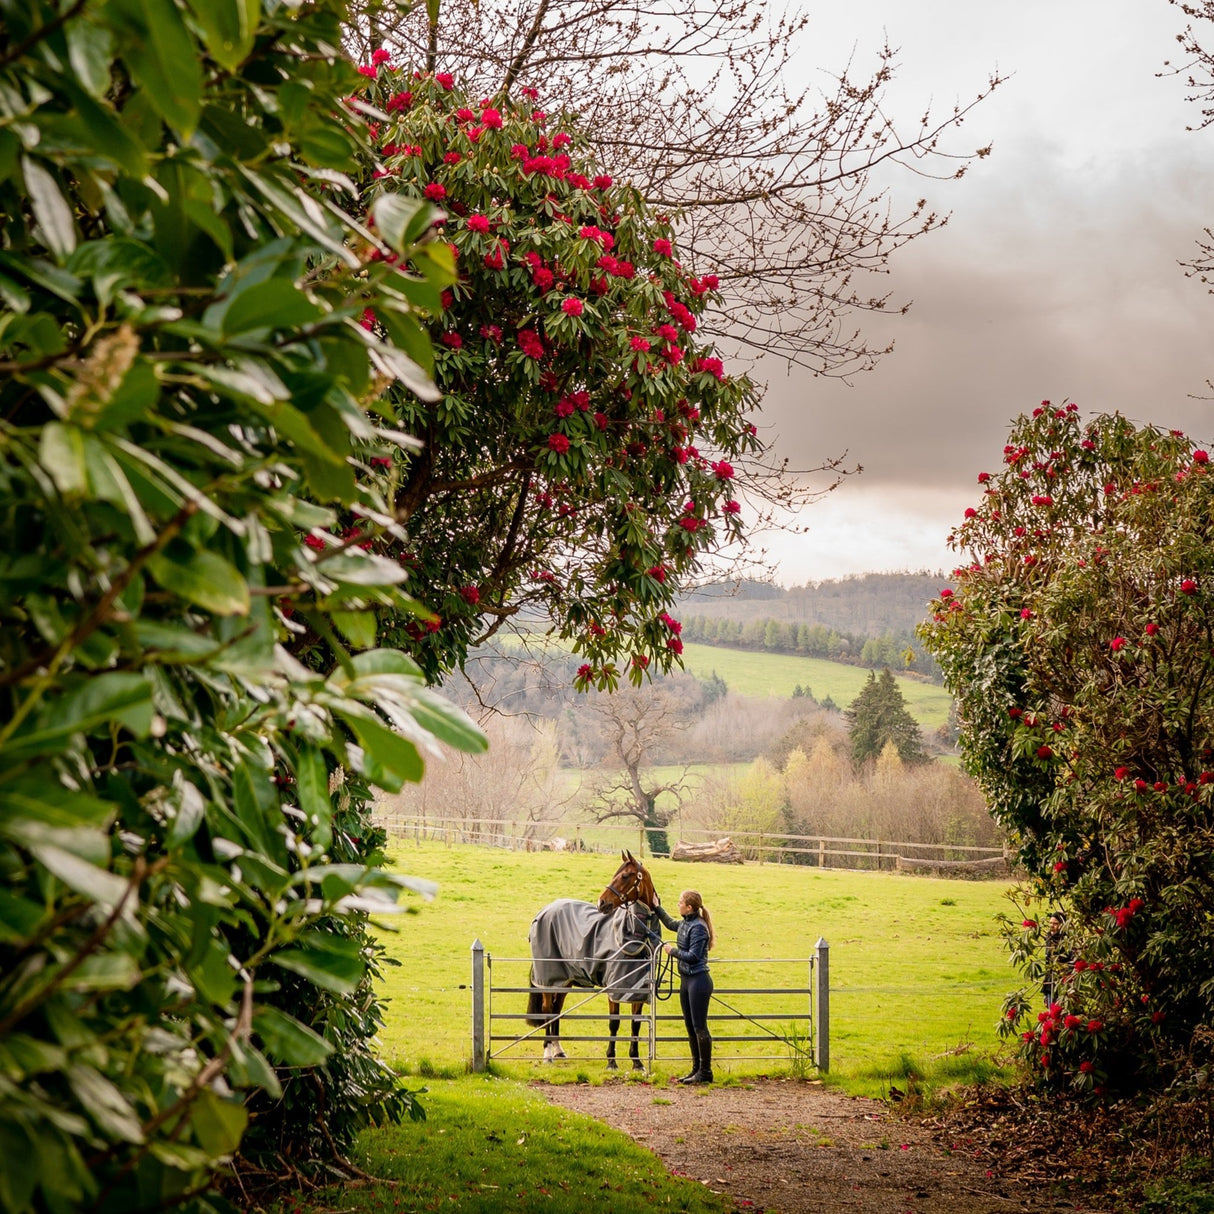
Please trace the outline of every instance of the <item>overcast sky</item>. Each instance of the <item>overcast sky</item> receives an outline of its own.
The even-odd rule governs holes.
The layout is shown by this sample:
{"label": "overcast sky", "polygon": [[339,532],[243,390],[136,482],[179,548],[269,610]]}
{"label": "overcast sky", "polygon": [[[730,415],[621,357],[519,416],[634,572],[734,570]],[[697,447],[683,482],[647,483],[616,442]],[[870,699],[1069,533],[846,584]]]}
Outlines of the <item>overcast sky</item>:
{"label": "overcast sky", "polygon": [[[1203,227],[1214,224],[1214,131],[1185,132],[1199,117],[1177,78],[1157,78],[1184,22],[1167,0],[1021,0],[1015,5],[974,0],[855,0],[838,8],[811,0],[820,17],[804,67],[841,65],[854,46],[859,65],[887,38],[902,51],[887,109],[915,117],[929,98],[941,114],[974,95],[994,69],[1011,76],[953,138],[956,148],[995,147],[960,183],[929,183],[931,204],[952,214],[947,228],[913,243],[896,258],[889,284],[896,298],[914,300],[910,315],[873,324],[872,333],[896,340],[896,351],[850,386],[762,364],[756,375],[768,384],[763,413],[780,455],[803,467],[844,450],[866,470],[801,516],[809,534],[764,536],[780,582],[794,584],[866,571],[953,567],[944,537],[977,497],[976,474],[997,468],[1011,418],[1043,400],[1074,400],[1085,411],[1115,410],[1209,439],[1214,435],[1214,401],[1195,399],[1214,375],[1214,299],[1176,264],[1194,255]],[[924,193],[923,183],[907,178],[904,198]]]}

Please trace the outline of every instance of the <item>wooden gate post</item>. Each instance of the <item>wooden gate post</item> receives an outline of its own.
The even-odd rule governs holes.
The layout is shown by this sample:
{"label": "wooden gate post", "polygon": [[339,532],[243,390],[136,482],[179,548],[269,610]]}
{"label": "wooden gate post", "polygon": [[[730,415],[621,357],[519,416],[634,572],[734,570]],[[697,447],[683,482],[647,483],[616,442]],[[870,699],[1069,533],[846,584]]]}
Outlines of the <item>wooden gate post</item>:
{"label": "wooden gate post", "polygon": [[471,1060],[473,1072],[483,1072],[486,1068],[486,1049],[484,1009],[485,1005],[484,978],[484,949],[478,937],[473,943],[471,948],[472,958],[471,990],[472,994],[472,1056]]}
{"label": "wooden gate post", "polygon": [[815,1013],[814,1020],[815,1042],[815,1062],[819,1071],[825,1073],[829,1071],[829,944],[824,938],[819,937],[815,947]]}

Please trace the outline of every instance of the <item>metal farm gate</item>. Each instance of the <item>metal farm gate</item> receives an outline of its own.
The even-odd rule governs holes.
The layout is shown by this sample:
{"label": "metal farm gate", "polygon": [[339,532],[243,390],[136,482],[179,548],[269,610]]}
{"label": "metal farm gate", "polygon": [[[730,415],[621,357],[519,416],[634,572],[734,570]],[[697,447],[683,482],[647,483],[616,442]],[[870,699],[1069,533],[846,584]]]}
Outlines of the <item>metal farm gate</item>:
{"label": "metal farm gate", "polygon": [[[729,1051],[716,1050],[716,1061],[773,1061],[782,1055],[792,1063],[811,1066],[824,1073],[829,1070],[829,945],[820,937],[811,957],[798,959],[713,959],[714,991],[708,1014],[715,1047],[729,1045]],[[606,992],[596,987],[548,988],[530,986],[531,958],[494,958],[477,938],[472,945],[472,1070],[483,1071],[491,1060],[535,1061],[535,1051],[544,1044],[544,1026],[526,1026],[526,1002],[531,991],[561,990],[569,995],[561,1015],[563,1044],[597,1045],[599,1053],[570,1052],[571,1063],[603,1057],[609,1040]],[[649,997],[639,1025],[640,1051],[647,1070],[652,1071],[655,1060],[686,1056],[687,1044],[677,997],[677,975],[673,1002],[667,984],[656,982],[651,968]],[[630,1005],[620,1006],[616,1058],[625,1058],[632,1033]],[[787,984],[769,981],[762,985],[746,985],[746,970],[792,974],[794,966],[798,975]],[[768,1053],[741,1052],[762,1045]],[[587,1031],[595,1023],[599,1031]]]}

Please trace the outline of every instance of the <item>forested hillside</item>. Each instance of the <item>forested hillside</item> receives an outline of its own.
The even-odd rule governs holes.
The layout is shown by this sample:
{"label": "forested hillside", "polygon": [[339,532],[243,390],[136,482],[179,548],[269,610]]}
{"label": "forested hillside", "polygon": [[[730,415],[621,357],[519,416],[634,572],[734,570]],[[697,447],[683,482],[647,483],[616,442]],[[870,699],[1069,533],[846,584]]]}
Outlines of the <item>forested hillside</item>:
{"label": "forested hillside", "polygon": [[683,598],[679,604],[685,641],[822,658],[877,669],[887,666],[940,681],[939,669],[915,634],[915,626],[926,616],[926,605],[941,583],[941,574],[874,574],[786,589],[767,583],[749,581],[711,586]]}
{"label": "forested hillside", "polygon": [[763,618],[822,626],[845,633],[871,637],[893,632],[913,633],[914,627],[927,616],[927,605],[943,584],[941,572],[920,571],[912,573],[872,573],[785,589],[767,582],[748,581],[719,583],[698,589],[680,600],[681,619],[697,615],[735,620],[744,623]]}

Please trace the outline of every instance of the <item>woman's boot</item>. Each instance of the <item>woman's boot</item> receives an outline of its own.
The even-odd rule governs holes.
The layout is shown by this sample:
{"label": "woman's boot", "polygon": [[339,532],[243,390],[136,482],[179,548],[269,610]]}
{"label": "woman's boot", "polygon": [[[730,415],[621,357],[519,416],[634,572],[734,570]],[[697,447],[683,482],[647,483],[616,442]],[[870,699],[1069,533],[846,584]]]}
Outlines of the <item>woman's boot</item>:
{"label": "woman's boot", "polygon": [[692,1082],[700,1067],[700,1049],[698,1035],[695,1030],[689,1029],[687,1031],[691,1054],[691,1068],[687,1075],[680,1078],[677,1082],[684,1084]]}
{"label": "woman's boot", "polygon": [[690,1084],[713,1083],[714,1079],[711,1065],[712,1057],[712,1038],[710,1032],[706,1029],[697,1030],[700,1062],[698,1070],[685,1081]]}

